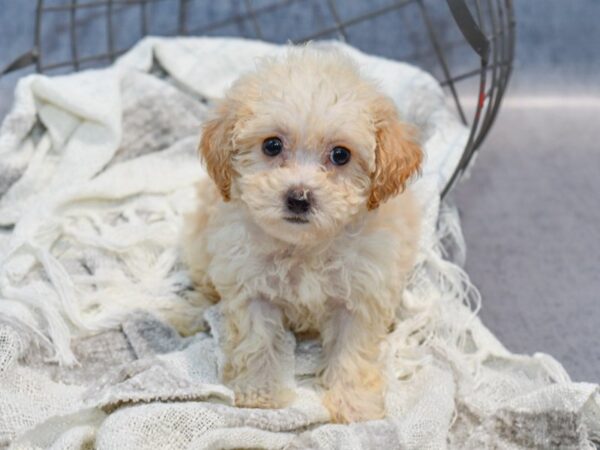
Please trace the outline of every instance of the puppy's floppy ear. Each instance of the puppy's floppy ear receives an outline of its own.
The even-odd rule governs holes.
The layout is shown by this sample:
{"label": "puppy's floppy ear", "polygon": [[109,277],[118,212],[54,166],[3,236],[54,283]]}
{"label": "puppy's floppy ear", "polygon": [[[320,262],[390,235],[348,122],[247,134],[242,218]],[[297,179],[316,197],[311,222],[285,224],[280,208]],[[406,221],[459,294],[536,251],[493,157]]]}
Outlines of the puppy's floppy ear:
{"label": "puppy's floppy ear", "polygon": [[199,148],[200,152],[208,173],[218,187],[224,201],[230,201],[231,182],[234,174],[231,159],[233,155],[233,134],[236,121],[235,117],[235,113],[230,102],[224,101],[217,106],[216,114],[214,118],[204,123],[202,129],[203,130]]}
{"label": "puppy's floppy ear", "polygon": [[374,107],[374,112],[376,132],[375,169],[371,175],[371,190],[367,204],[369,210],[375,209],[383,202],[392,196],[403,190],[410,177],[419,171],[423,156],[419,145],[415,140],[416,136],[413,129],[400,121],[395,106],[391,100],[381,97],[376,100]]}

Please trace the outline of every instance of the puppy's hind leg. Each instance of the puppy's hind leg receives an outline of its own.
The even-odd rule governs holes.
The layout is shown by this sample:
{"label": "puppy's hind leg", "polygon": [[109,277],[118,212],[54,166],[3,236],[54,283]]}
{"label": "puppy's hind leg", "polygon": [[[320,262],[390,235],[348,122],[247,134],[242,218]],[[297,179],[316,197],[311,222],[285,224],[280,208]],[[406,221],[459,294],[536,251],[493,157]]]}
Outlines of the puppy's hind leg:
{"label": "puppy's hind leg", "polygon": [[285,356],[285,344],[286,334],[281,310],[270,302],[259,297],[245,302],[226,305],[224,309],[229,333],[225,348],[226,355],[228,359],[223,372],[224,381],[235,391],[236,406],[264,408],[278,408],[284,406],[293,399],[293,392],[284,385],[285,379],[283,360]]}

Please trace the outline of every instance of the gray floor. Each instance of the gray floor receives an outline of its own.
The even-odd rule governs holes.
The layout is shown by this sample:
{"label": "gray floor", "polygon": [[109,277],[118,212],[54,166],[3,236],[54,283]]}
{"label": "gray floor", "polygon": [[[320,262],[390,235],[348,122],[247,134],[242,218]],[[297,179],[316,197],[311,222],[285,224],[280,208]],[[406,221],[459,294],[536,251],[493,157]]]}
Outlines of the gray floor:
{"label": "gray floor", "polygon": [[600,2],[589,0],[516,0],[515,4],[517,23],[517,45],[513,78],[505,101],[494,127],[482,147],[471,177],[459,186],[453,197],[460,208],[468,251],[466,270],[483,295],[482,319],[512,351],[527,353],[541,351],[551,354],[564,364],[574,380],[600,382],[600,45],[600,29],[596,23],[600,13]]}
{"label": "gray floor", "polygon": [[[512,351],[528,353],[543,351],[555,356],[576,380],[600,381],[600,148],[600,30],[597,20],[600,15],[600,2],[595,0],[516,0],[515,4],[518,35],[514,74],[505,104],[491,133],[483,146],[471,179],[462,183],[453,196],[461,211],[468,250],[467,270],[483,295],[482,319]],[[0,0],[0,66],[30,48],[33,28],[32,13],[36,3],[32,0]],[[402,49],[383,44],[390,35],[395,42],[403,42],[401,36],[392,34],[401,29],[391,16],[377,25],[355,30],[366,51],[379,51],[387,56],[400,57]],[[0,77],[0,119],[4,115],[11,101],[16,76]],[[309,25],[281,15],[270,22],[285,31]],[[364,8],[363,0],[336,0],[346,12]],[[46,43],[58,53],[69,53],[69,47],[56,35]],[[236,1],[212,2],[210,15],[220,13]],[[310,0],[313,9],[323,8],[324,0]],[[102,37],[86,30],[94,46]],[[167,9],[174,5],[173,1],[156,4]],[[130,27],[121,25],[120,30],[128,31]]]}
{"label": "gray floor", "polygon": [[[477,161],[471,177],[458,187],[455,199],[460,209],[468,251],[466,270],[483,296],[482,319],[510,350],[526,353],[541,351],[551,354],[564,364],[575,380],[600,382],[600,169],[599,132],[600,99],[593,105],[583,105],[572,98],[558,98],[546,106],[531,106],[521,98],[511,98],[505,106]],[[564,106],[564,102],[574,102],[569,106]]]}

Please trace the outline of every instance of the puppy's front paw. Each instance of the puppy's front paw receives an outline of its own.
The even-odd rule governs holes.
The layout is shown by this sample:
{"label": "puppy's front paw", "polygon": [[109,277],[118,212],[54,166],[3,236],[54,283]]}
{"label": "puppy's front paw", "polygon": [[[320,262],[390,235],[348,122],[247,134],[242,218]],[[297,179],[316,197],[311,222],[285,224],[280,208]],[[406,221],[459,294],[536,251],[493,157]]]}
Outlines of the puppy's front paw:
{"label": "puppy's front paw", "polygon": [[385,413],[383,392],[377,389],[371,390],[360,388],[345,388],[342,386],[336,386],[326,391],[323,398],[323,404],[328,410],[330,414],[332,422],[339,423],[346,423],[357,422],[380,419],[384,417]]}
{"label": "puppy's front paw", "polygon": [[268,386],[258,387],[240,386],[233,387],[235,395],[235,405],[239,407],[274,409],[283,408],[293,401],[295,394],[291,389],[270,387]]}

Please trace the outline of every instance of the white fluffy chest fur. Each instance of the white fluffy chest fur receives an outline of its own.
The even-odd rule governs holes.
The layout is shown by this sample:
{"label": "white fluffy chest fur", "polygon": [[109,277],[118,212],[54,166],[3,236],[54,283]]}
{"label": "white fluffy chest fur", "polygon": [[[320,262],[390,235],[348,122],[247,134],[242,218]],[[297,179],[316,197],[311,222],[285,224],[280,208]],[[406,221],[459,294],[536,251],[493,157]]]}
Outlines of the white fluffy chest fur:
{"label": "white fluffy chest fur", "polygon": [[289,326],[296,331],[318,330],[328,311],[340,306],[370,315],[369,310],[375,308],[392,319],[394,310],[399,303],[406,275],[413,263],[417,242],[418,216],[415,205],[408,193],[392,200],[375,211],[369,212],[333,238],[300,246],[286,243],[266,233],[251,221],[243,206],[236,202],[224,203],[216,195],[204,196],[203,200],[212,202],[211,207],[202,208],[193,222],[196,225],[187,255],[196,284],[212,284],[221,299],[232,307],[238,302],[241,308],[247,300],[262,298],[280,307]]}

